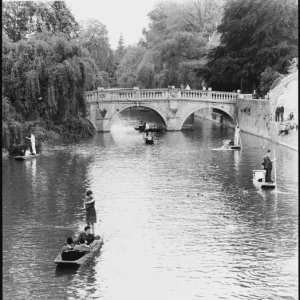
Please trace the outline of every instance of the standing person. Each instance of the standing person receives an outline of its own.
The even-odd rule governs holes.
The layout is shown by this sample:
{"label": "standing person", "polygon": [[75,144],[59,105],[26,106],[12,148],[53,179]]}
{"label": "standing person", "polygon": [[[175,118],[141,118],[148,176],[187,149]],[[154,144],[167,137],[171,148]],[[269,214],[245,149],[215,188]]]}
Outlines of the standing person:
{"label": "standing person", "polygon": [[240,129],[238,125],[237,125],[235,129],[234,141],[234,145],[238,146],[239,145],[240,137]]}
{"label": "standing person", "polygon": [[264,162],[263,164],[266,171],[266,173],[265,182],[270,183],[274,182],[271,179],[272,166],[272,162],[273,162],[277,159],[275,157],[272,161],[271,158],[270,160],[271,150],[268,150],[267,154],[264,156],[263,157]]}
{"label": "standing person", "polygon": [[35,136],[34,136],[32,131],[30,131],[31,135],[30,138],[28,137],[25,138],[30,140],[31,144],[31,152],[34,156],[36,153],[35,140]]}
{"label": "standing person", "polygon": [[94,234],[94,223],[97,223],[97,219],[95,207],[95,200],[93,196],[93,192],[90,190],[88,190],[84,202],[84,207],[86,210],[86,221],[87,225],[91,227],[91,233]]}
{"label": "standing person", "polygon": [[280,114],[281,122],[283,122],[284,118],[283,119],[284,112],[284,108],[283,103],[280,108]]}
{"label": "standing person", "polygon": [[275,110],[275,122],[278,122],[279,120],[280,108],[279,104],[277,104]]}
{"label": "standing person", "polygon": [[150,129],[149,124],[145,122],[145,131],[148,131]]}

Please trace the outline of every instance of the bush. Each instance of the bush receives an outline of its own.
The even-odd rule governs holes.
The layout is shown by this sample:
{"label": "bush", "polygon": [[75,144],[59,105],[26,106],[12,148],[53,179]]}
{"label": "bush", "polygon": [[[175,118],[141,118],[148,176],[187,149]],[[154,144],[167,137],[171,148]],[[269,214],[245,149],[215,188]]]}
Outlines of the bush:
{"label": "bush", "polygon": [[278,72],[274,70],[270,67],[267,67],[261,74],[261,78],[260,82],[259,89],[260,94],[264,95],[268,93],[270,89],[271,89],[274,87],[273,85],[275,81],[277,82],[281,80],[281,77],[282,79],[284,75],[283,75]]}

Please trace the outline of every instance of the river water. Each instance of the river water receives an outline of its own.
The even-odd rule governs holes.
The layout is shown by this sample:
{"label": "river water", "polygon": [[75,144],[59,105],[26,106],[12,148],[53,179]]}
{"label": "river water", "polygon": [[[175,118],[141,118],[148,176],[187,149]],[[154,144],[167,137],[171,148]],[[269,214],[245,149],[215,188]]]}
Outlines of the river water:
{"label": "river water", "polygon": [[[10,159],[2,161],[3,201],[3,299],[170,299],[298,299],[298,153],[260,138],[242,133],[242,151],[215,151],[211,149],[222,146],[222,139],[233,136],[233,129],[221,127],[208,121],[197,120],[194,129],[156,134],[155,145],[145,145],[141,134],[132,129],[139,120],[159,121],[156,115],[148,112],[129,111],[114,122],[111,133],[99,133],[92,138],[78,143],[64,143],[45,146],[40,157],[29,161],[20,162]],[[78,269],[58,269],[53,261],[64,244],[67,237],[76,235],[85,225],[85,215],[82,209],[84,192],[89,188],[94,192],[98,219],[103,221],[96,224],[96,232],[104,234],[105,244],[94,260]],[[252,183],[252,170],[261,169],[262,157],[268,148],[275,149],[278,191],[262,191]]]}

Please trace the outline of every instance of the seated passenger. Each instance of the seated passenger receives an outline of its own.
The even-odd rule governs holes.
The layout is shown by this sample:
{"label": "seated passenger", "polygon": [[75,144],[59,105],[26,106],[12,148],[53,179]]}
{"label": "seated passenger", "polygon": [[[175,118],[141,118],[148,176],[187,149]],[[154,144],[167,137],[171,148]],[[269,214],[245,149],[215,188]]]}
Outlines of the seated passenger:
{"label": "seated passenger", "polygon": [[291,112],[288,117],[288,120],[292,120],[294,117],[294,116],[293,112]]}
{"label": "seated passenger", "polygon": [[228,145],[234,145],[234,140],[232,138]]}
{"label": "seated passenger", "polygon": [[87,252],[91,251],[91,247],[92,246],[85,244],[85,242],[84,238],[80,238],[79,242],[79,246],[78,243],[76,246],[75,244],[74,250],[83,251]]}
{"label": "seated passenger", "polygon": [[67,237],[67,244],[65,247],[64,245],[61,251],[63,252],[71,250],[73,250],[74,246],[73,240],[70,236],[68,239]]}
{"label": "seated passenger", "polygon": [[81,232],[77,238],[78,239],[75,239],[74,243],[77,244],[79,243],[80,238],[82,238],[86,241],[88,245],[92,243],[94,240],[94,235],[90,233],[90,226],[87,225],[86,227],[85,225],[84,232]]}

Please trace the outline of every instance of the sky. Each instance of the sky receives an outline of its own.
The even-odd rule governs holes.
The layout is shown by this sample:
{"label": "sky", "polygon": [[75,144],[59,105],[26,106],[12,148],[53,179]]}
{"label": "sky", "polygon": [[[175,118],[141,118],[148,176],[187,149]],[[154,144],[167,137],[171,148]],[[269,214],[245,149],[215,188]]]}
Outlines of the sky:
{"label": "sky", "polygon": [[142,36],[142,28],[148,28],[149,20],[147,15],[154,7],[158,0],[88,0],[65,0],[65,2],[78,22],[82,20],[92,19],[96,19],[102,23],[107,27],[110,44],[113,49],[117,48],[119,37],[122,32],[125,46],[137,43]]}

